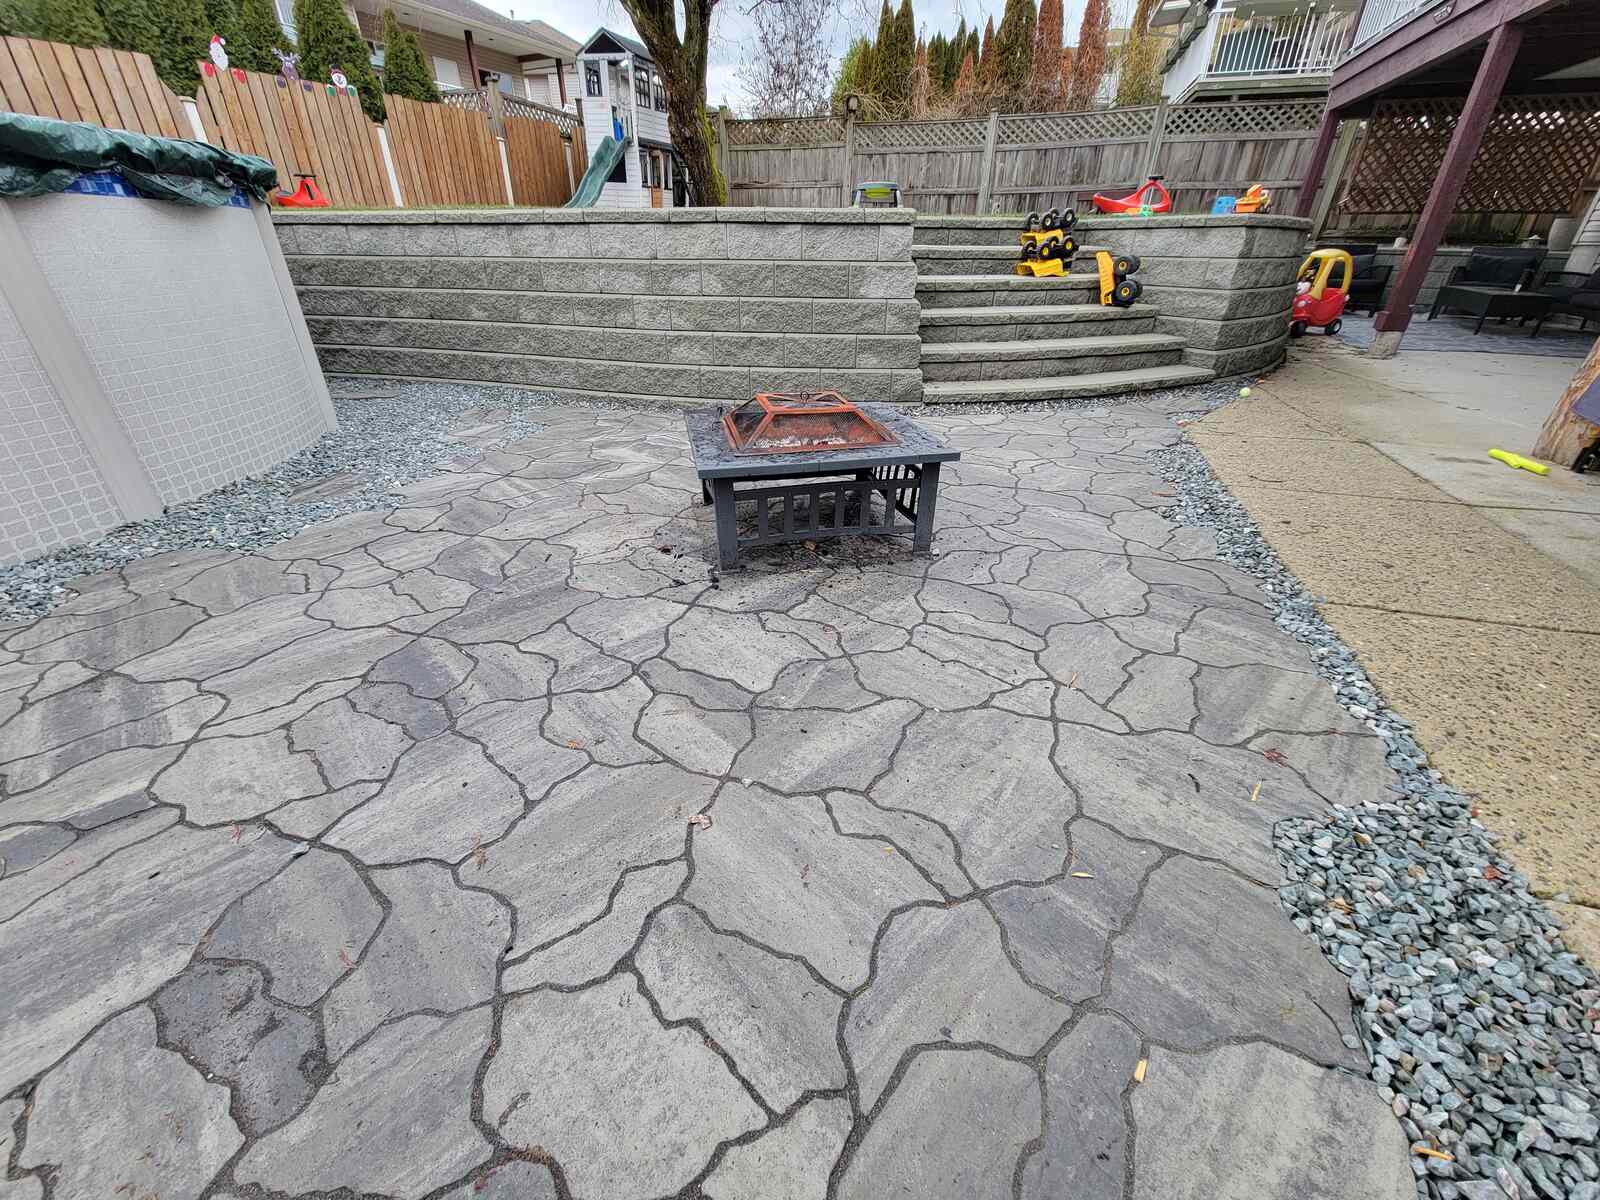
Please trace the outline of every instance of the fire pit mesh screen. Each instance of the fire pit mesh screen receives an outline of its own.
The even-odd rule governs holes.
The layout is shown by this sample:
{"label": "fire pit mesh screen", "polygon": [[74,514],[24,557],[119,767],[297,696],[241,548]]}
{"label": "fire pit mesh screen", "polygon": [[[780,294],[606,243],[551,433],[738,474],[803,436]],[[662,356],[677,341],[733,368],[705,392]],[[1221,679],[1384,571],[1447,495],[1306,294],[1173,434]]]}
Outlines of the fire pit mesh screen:
{"label": "fire pit mesh screen", "polygon": [[796,393],[758,393],[749,401],[723,415],[723,423],[730,448],[737,454],[757,455],[845,450],[897,443],[897,436],[834,390]]}

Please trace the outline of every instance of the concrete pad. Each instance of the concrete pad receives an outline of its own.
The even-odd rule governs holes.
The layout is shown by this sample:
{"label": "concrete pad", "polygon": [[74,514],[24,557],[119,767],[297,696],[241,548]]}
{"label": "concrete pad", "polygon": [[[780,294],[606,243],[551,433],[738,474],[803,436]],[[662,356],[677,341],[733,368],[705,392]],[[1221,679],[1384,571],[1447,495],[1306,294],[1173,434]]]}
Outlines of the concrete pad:
{"label": "concrete pad", "polygon": [[1367,444],[1331,438],[1314,438],[1233,433],[1212,427],[1209,417],[1191,429],[1191,438],[1201,448],[1214,469],[1227,477],[1233,489],[1246,486],[1283,487],[1289,490],[1393,499],[1443,500],[1435,486],[1400,466],[1384,452]]}
{"label": "concrete pad", "polygon": [[1434,763],[1455,786],[1478,796],[1484,822],[1511,838],[1507,850],[1544,896],[1565,891],[1587,904],[1600,904],[1595,862],[1600,861],[1600,776],[1593,768],[1600,755],[1600,733],[1593,722],[1599,696],[1592,665],[1600,659],[1600,636],[1427,616],[1331,604],[1325,614],[1356,651],[1387,699],[1411,718]]}
{"label": "concrete pad", "polygon": [[1584,605],[1573,601],[1591,591],[1584,577],[1542,554],[1475,511],[1455,504],[1307,493],[1240,484],[1232,490],[1255,516],[1274,548],[1312,593],[1332,601],[1442,616],[1451,616],[1600,633],[1600,604]]}

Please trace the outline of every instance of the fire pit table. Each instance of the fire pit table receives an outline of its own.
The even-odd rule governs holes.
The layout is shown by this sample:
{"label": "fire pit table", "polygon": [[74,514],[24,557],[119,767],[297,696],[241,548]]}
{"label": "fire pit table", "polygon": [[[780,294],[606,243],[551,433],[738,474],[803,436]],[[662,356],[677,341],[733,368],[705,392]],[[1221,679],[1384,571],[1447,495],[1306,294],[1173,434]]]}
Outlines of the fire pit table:
{"label": "fire pit table", "polygon": [[[927,551],[931,545],[941,463],[959,460],[960,452],[889,405],[852,404],[835,393],[762,395],[735,409],[701,409],[685,414],[687,431],[704,502],[713,506],[720,564],[725,571],[737,567],[741,549],[834,537],[873,535],[911,535],[913,551]],[[741,530],[736,506],[743,501],[755,501],[754,521]],[[881,511],[875,511],[874,497],[882,497]]]}

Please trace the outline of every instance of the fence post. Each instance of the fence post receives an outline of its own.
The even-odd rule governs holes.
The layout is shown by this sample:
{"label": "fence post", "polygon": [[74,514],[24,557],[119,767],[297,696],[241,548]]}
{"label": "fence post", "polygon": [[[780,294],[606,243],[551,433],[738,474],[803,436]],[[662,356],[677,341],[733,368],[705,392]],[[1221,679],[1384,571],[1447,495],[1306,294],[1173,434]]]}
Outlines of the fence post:
{"label": "fence post", "polygon": [[507,205],[513,207],[516,203],[508,158],[507,143],[505,136],[496,136],[495,140],[497,145]]}
{"label": "fence post", "polygon": [[491,130],[495,137],[500,138],[504,136],[504,123],[505,109],[503,96],[498,87],[490,86],[483,89],[487,99],[486,109]]}
{"label": "fence post", "polygon": [[206,131],[201,120],[197,104],[195,99],[186,96],[179,98],[190,123],[194,139],[198,141],[208,141]]}
{"label": "fence post", "polygon": [[976,207],[977,214],[983,215],[989,212],[992,194],[992,183],[995,151],[998,137],[999,113],[995,110],[989,114],[989,119],[981,162],[978,193]]}
{"label": "fence post", "polygon": [[1163,97],[1157,105],[1153,125],[1147,146],[1141,175],[1145,178],[1158,174],[1159,155],[1164,135],[1169,103]]}
{"label": "fence post", "polygon": [[857,181],[854,160],[856,125],[856,118],[854,112],[847,112],[845,126],[840,207],[848,207],[852,204],[855,184]]}
{"label": "fence post", "polygon": [[380,124],[375,127],[379,146],[395,207],[401,208],[406,206],[387,136],[386,127]]}

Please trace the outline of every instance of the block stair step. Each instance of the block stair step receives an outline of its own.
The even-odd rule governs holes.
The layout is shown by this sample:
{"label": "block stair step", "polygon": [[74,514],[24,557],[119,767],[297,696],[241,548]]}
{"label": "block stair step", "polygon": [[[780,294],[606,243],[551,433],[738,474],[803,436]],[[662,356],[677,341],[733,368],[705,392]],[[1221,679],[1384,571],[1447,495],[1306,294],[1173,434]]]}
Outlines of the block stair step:
{"label": "block stair step", "polygon": [[[913,241],[932,245],[965,244],[1002,244],[1015,245],[1017,236],[1025,228],[1025,216],[1021,214],[981,218],[935,214],[919,214],[914,224]],[[1085,210],[1078,213],[1080,221],[1089,215]]]}
{"label": "block stair step", "polygon": [[1157,310],[1153,305],[1135,304],[1126,308],[1085,303],[1049,305],[1001,305],[933,308],[922,310],[919,330],[924,349],[931,343],[1005,342],[1010,341],[1153,333]]}
{"label": "block stair step", "polygon": [[1185,343],[1183,337],[1153,333],[1127,336],[1105,336],[989,342],[927,344],[922,349],[921,362],[924,382],[1018,380],[1085,375],[1180,364]]}
{"label": "block stair step", "polygon": [[[984,274],[1013,274],[1012,267],[1019,259],[1020,247],[1014,238],[1009,245],[992,244],[986,245],[960,244],[946,245],[912,244],[912,256],[919,275]],[[1110,250],[1105,245],[1079,245],[1073,263],[1090,263],[1097,250]]]}
{"label": "block stair step", "polygon": [[1184,386],[1209,381],[1215,375],[1209,369],[1178,364],[1089,374],[1028,379],[1007,379],[984,381],[924,382],[924,404],[995,403],[1028,403],[1116,396],[1136,392]]}
{"label": "block stair step", "polygon": [[1092,270],[1079,270],[1067,275],[1040,277],[1012,275],[924,275],[917,277],[916,296],[923,308],[1079,303],[1097,299],[1098,277]]}

